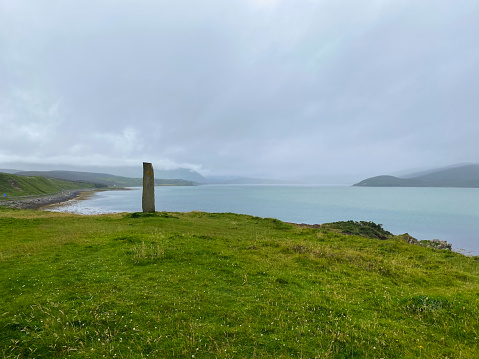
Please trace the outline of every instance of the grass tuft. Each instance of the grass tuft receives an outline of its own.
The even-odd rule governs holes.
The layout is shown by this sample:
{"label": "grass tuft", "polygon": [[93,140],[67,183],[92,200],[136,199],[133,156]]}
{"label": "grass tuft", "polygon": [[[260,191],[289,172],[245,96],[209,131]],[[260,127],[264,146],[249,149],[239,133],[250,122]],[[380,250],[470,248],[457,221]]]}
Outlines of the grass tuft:
{"label": "grass tuft", "polygon": [[190,213],[120,214],[85,216],[34,211],[0,210],[0,356],[6,358],[320,358],[479,358],[479,262],[476,257],[409,244],[398,236],[364,238],[364,233],[344,234],[344,227],[323,225],[319,227],[296,226],[275,220],[230,213]]}

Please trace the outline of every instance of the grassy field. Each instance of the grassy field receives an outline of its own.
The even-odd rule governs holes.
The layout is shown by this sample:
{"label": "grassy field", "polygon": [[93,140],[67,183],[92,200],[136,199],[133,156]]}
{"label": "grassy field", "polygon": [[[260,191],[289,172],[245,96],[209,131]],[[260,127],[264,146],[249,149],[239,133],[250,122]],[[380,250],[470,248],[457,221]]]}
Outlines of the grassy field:
{"label": "grassy field", "polygon": [[341,234],[332,226],[321,228],[300,227],[275,220],[234,214],[183,213],[127,214],[83,216],[24,210],[0,209],[0,355],[4,358],[342,358],[479,358],[479,258],[407,244],[395,236],[384,240]]}
{"label": "grassy field", "polygon": [[[82,188],[93,188],[94,184],[81,183],[58,180],[59,179],[48,179],[44,177],[37,176],[33,177],[26,177],[3,173],[0,173],[0,200],[5,199],[9,199],[12,197],[26,196],[41,195],[57,193],[63,190],[77,189]],[[3,196],[7,193],[7,197]]]}

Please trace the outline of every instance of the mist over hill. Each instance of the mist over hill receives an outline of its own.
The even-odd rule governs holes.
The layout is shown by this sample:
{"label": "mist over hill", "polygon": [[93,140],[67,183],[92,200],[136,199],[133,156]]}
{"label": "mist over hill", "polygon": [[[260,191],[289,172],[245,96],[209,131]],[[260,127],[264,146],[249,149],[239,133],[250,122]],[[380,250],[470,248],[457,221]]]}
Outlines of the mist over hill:
{"label": "mist over hill", "polygon": [[[97,174],[105,175],[104,177],[109,177],[113,176],[135,178],[142,178],[143,172],[142,165],[134,166],[95,166],[73,165],[26,163],[0,163],[0,166],[6,169],[0,169],[0,172],[9,173],[32,172],[30,171],[41,172],[50,172],[54,171],[63,172],[71,172]],[[207,182],[204,176],[193,170],[185,168],[171,169],[165,170],[155,168],[155,178],[160,179],[179,179],[202,183]]]}
{"label": "mist over hill", "polygon": [[475,188],[479,188],[479,164],[460,164],[434,170],[431,170],[399,177],[384,175],[368,178],[357,183],[353,186],[378,187],[452,187]]}
{"label": "mist over hill", "polygon": [[[135,166],[87,166],[65,165],[26,164],[16,163],[2,163],[0,166],[11,169],[0,170],[0,172],[16,174],[26,176],[42,176],[66,180],[86,182],[100,184],[108,186],[142,186],[142,180],[143,170],[141,165]],[[159,169],[155,168],[155,182],[160,185],[223,184],[284,184],[310,182],[302,179],[286,181],[287,180],[264,178],[252,178],[237,176],[204,176],[196,171],[188,168],[164,169]]]}
{"label": "mist over hill", "polygon": [[14,174],[20,171],[13,169],[0,169],[0,173]]}

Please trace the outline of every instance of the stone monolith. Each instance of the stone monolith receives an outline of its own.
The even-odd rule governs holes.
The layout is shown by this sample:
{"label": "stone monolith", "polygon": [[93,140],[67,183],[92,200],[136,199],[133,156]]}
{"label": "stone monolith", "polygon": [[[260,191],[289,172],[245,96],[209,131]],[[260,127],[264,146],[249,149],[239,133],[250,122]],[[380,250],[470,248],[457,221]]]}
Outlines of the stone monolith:
{"label": "stone monolith", "polygon": [[154,172],[153,167],[151,163],[143,162],[143,183],[142,204],[142,208],[144,213],[155,212],[155,205],[154,182]]}

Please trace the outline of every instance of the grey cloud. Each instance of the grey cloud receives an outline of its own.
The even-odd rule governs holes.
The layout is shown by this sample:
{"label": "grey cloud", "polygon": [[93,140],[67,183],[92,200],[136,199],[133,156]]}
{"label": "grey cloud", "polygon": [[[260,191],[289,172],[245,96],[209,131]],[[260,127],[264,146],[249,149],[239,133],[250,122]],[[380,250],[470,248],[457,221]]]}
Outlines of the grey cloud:
{"label": "grey cloud", "polygon": [[476,118],[479,110],[476,98],[479,88],[478,62],[479,6],[475,1],[334,1],[146,1],[44,1],[40,2],[6,0],[0,6],[0,124],[10,135],[0,143],[0,162],[27,158],[31,161],[78,161],[84,164],[130,164],[146,158],[166,167],[185,165],[213,174],[232,174],[282,177],[297,174],[364,172],[374,174],[411,167],[445,165],[456,162],[478,161],[479,152],[473,135],[479,128]]}

